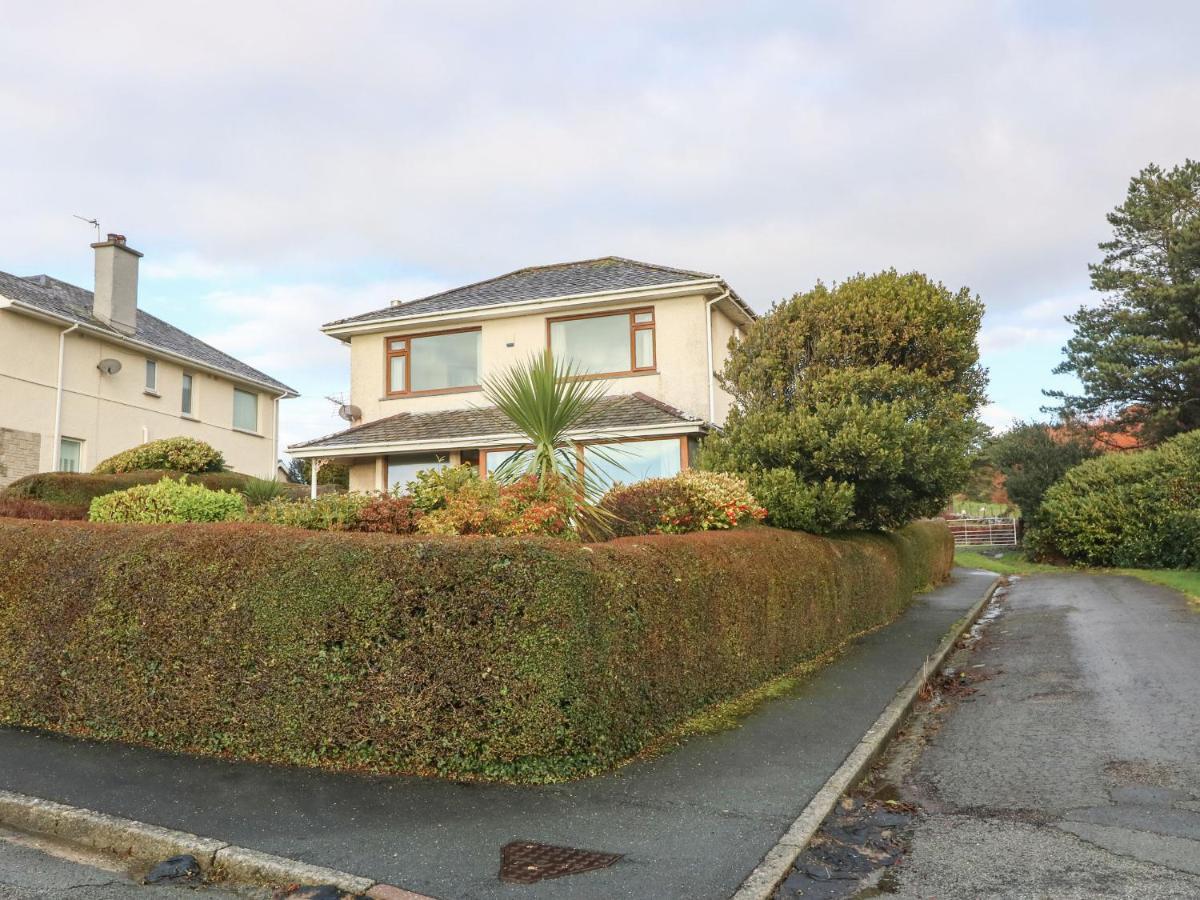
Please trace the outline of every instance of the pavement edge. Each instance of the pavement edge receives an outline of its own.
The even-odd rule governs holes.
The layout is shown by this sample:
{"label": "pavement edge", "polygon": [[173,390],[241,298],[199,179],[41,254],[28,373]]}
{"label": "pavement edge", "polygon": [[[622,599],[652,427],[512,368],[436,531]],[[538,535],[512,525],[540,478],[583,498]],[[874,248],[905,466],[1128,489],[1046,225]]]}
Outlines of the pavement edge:
{"label": "pavement edge", "polygon": [[21,832],[53,838],[147,865],[175,855],[188,854],[195,856],[204,871],[221,880],[258,884],[330,884],[346,892],[386,900],[434,900],[429,897],[359,876],[237,846],[218,840],[12,792],[0,790],[0,823]]}
{"label": "pavement edge", "polygon": [[978,619],[1002,581],[1002,576],[997,576],[980,599],[954,624],[938,646],[909,681],[903,686],[835,772],[812,798],[793,823],[732,896],[730,900],[769,900],[778,886],[786,877],[794,863],[842,795],[861,779],[907,718],[921,690],[931,675],[939,670],[959,639]]}

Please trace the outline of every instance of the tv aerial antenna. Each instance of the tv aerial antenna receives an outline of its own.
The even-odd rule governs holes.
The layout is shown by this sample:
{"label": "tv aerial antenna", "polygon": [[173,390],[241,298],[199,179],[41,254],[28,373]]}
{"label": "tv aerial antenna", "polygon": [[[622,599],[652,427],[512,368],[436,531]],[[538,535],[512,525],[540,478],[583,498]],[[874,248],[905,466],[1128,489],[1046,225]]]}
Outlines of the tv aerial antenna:
{"label": "tv aerial antenna", "polygon": [[345,401],[342,395],[328,395],[325,399],[338,406],[337,415],[346,421],[354,424],[361,420],[362,416],[362,412],[360,408],[350,404]]}
{"label": "tv aerial antenna", "polygon": [[96,242],[99,243],[101,239],[100,224],[97,219],[83,216],[77,214],[73,214],[73,217],[78,219],[94,227],[96,232]]}

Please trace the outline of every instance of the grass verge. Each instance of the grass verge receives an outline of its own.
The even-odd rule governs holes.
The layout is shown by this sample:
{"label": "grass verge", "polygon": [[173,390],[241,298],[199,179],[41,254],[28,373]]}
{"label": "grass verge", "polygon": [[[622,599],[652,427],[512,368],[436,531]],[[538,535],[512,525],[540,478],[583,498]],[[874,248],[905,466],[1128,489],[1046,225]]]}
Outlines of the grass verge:
{"label": "grass verge", "polygon": [[955,554],[955,564],[964,567],[983,569],[1005,575],[1064,574],[1076,571],[1086,571],[1094,573],[1124,575],[1138,578],[1147,582],[1165,586],[1184,594],[1194,603],[1200,604],[1200,571],[1186,570],[1124,568],[1120,569],[1078,569],[1030,561],[1018,550],[991,548],[982,548],[978,550],[958,549]]}

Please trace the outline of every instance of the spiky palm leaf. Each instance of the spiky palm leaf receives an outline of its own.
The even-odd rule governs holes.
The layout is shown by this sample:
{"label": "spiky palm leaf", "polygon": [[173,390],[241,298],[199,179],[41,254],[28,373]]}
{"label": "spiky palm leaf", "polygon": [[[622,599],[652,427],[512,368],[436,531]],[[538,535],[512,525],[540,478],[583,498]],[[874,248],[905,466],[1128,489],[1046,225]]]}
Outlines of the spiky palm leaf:
{"label": "spiky palm leaf", "polygon": [[[529,442],[529,446],[520,449],[503,462],[493,476],[502,481],[513,481],[529,474],[535,474],[544,485],[558,478],[573,486],[586,505],[597,501],[606,488],[600,474],[586,456],[581,459],[567,435],[579,428],[605,395],[605,382],[581,379],[580,374],[568,361],[555,361],[549,349],[497,375],[485,378],[483,384],[485,394],[513,423]],[[594,447],[590,452],[607,464],[624,469],[612,453]]]}

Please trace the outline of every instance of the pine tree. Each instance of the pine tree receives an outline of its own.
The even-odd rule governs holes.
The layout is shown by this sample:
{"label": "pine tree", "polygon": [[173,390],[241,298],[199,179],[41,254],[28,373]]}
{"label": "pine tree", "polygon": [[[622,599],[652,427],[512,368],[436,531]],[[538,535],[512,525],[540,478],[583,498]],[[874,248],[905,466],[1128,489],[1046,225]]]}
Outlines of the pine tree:
{"label": "pine tree", "polygon": [[1200,163],[1189,160],[1167,172],[1153,163],[1131,180],[1126,200],[1106,217],[1113,228],[1113,239],[1098,245],[1105,255],[1101,263],[1090,265],[1092,288],[1105,296],[1100,306],[1082,308],[1068,319],[1076,331],[1064,349],[1066,358],[1054,372],[1077,375],[1084,389],[1078,397],[1059,391],[1045,393],[1062,401],[1057,410],[1065,419],[1081,418],[1134,432],[1143,443],[1154,443],[1179,433],[1200,428]]}

